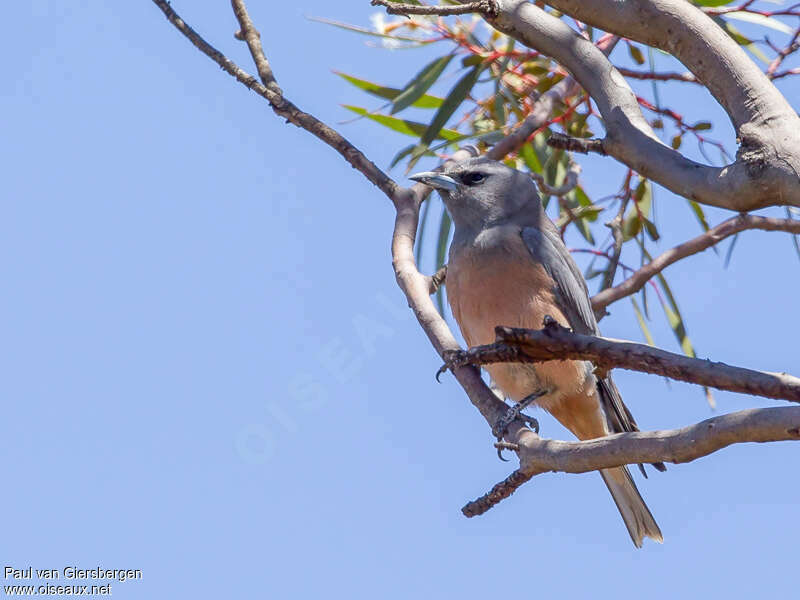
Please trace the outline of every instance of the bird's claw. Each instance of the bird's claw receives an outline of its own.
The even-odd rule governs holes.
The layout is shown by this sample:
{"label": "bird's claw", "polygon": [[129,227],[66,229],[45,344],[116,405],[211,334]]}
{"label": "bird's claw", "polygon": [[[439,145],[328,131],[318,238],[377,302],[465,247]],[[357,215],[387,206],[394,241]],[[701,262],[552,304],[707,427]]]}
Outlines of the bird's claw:
{"label": "bird's claw", "polygon": [[467,351],[461,350],[446,350],[443,353],[444,364],[437,370],[435,377],[437,382],[441,383],[440,376],[448,370],[450,370],[468,364],[467,357]]}
{"label": "bird's claw", "polygon": [[[500,443],[509,426],[515,419],[519,418],[532,428],[538,435],[539,431],[539,424],[536,419],[522,413],[523,410],[539,398],[549,393],[549,390],[541,390],[533,393],[526,397],[520,402],[509,408],[503,416],[497,421],[492,429],[492,433]],[[499,458],[504,461],[507,460],[502,457],[502,450],[508,446],[497,445]]]}

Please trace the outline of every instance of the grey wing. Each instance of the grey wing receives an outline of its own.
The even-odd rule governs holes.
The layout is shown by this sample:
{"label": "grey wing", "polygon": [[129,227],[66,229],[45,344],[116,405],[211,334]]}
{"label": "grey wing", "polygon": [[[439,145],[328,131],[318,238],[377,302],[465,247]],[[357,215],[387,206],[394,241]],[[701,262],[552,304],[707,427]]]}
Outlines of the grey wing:
{"label": "grey wing", "polygon": [[[523,228],[521,235],[533,258],[543,266],[555,283],[553,291],[573,331],[583,334],[598,335],[599,329],[592,307],[585,281],[576,263],[553,226],[545,222],[543,229],[532,227]],[[639,430],[630,412],[623,402],[620,394],[609,374],[603,379],[598,378],[597,383],[598,390],[608,422],[610,430],[614,432],[630,432]],[[665,470],[663,463],[653,464],[659,470]]]}
{"label": "grey wing", "polygon": [[533,227],[527,227],[522,229],[522,238],[534,259],[542,265],[555,282],[553,291],[574,332],[583,334],[596,335],[599,331],[595,316],[591,306],[586,283],[575,262],[554,228],[544,230]]}

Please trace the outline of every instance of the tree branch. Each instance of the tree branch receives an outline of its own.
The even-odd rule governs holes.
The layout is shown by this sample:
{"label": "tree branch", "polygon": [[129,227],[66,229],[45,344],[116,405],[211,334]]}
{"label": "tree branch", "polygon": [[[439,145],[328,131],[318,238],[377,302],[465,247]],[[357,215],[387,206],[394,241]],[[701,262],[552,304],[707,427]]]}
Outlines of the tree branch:
{"label": "tree branch", "polygon": [[459,15],[475,13],[492,16],[497,14],[497,7],[494,0],[480,0],[466,3],[454,6],[429,6],[399,3],[391,0],[371,0],[371,6],[381,6],[385,7],[388,14],[407,16],[412,15],[427,15],[444,16]]}
{"label": "tree branch", "polygon": [[547,140],[547,144],[551,147],[584,154],[595,153],[602,155],[607,154],[603,146],[603,140],[599,139],[595,139],[577,138],[554,132]]}
{"label": "tree branch", "polygon": [[753,229],[769,231],[783,231],[800,235],[800,220],[773,218],[751,215],[738,215],[710,229],[706,232],[663,253],[636,271],[627,279],[618,285],[604,290],[592,297],[592,306],[595,311],[601,313],[613,302],[636,293],[653,277],[670,265],[688,256],[698,253],[715,245],[724,239],[741,231]]}
{"label": "tree branch", "polygon": [[398,185],[372,162],[360,151],[336,131],[311,115],[302,111],[279,93],[258,82],[256,78],[246,72],[207,42],[177,14],[166,0],[153,0],[154,4],[160,8],[170,22],[202,52],[210,58],[231,76],[269,102],[274,112],[293,124],[306,130],[341,154],[349,163],[390,198],[397,192]]}
{"label": "tree branch", "polygon": [[265,55],[261,44],[260,35],[255,26],[250,18],[243,0],[231,0],[232,7],[235,15],[242,29],[234,35],[239,39],[243,39],[247,44],[261,80],[265,86],[278,94],[282,95],[282,91],[274,77],[271,67]]}
{"label": "tree branch", "polygon": [[621,433],[587,441],[569,442],[542,439],[532,433],[526,434],[523,443],[519,445],[521,467],[483,496],[463,507],[462,512],[467,518],[483,514],[537,474],[551,472],[581,473],[628,464],[644,464],[658,462],[685,463],[700,458],[736,443],[800,440],[800,407],[778,407],[740,411],[708,419],[699,423],[678,429],[647,432]]}
{"label": "tree branch", "polygon": [[622,75],[635,79],[644,80],[671,81],[678,81],[692,83],[700,83],[695,76],[688,72],[683,73],[671,72],[661,72],[639,71],[621,67],[616,67]]}
{"label": "tree branch", "polygon": [[[592,0],[548,0],[549,5],[583,22],[671,53],[705,85],[727,112],[742,143],[735,162],[724,169],[701,168],[701,180],[707,189],[698,191],[697,197],[675,190],[659,177],[652,176],[620,156],[620,160],[673,191],[702,202],[743,211],[766,205],[800,205],[800,119],[793,108],[739,44],[698,7],[684,0]],[[726,203],[720,204],[709,202],[714,186],[719,194],[733,194]],[[618,144],[631,144],[614,131],[609,129],[609,136]],[[501,14],[506,11],[509,0],[500,0]],[[608,152],[616,157],[618,151],[607,147]]]}
{"label": "tree branch", "polygon": [[[742,143],[737,162],[723,168],[707,166],[688,159],[659,140],[642,114],[636,98],[624,78],[599,49],[572,29],[564,22],[525,0],[498,0],[499,15],[489,21],[495,28],[536,50],[553,58],[566,68],[594,99],[602,116],[607,133],[602,146],[607,153],[643,175],[678,194],[703,204],[744,211],[771,205],[800,205],[800,187],[797,183],[800,166],[800,121],[776,89],[778,100],[772,97],[772,85],[767,82],[766,98],[754,101],[756,106],[771,110],[772,118],[762,118],[757,125],[748,124],[746,117],[753,112],[738,114]],[[569,0],[554,0],[552,4],[590,6],[614,4],[616,12],[625,11],[629,2],[601,1],[587,3]],[[744,69],[747,75],[754,69],[758,81],[769,81],[759,69],[750,63],[751,68]],[[729,37],[697,9],[687,4],[701,18],[708,21],[724,37]],[[742,102],[730,98],[726,105],[740,112]],[[625,36],[629,33],[616,26],[605,29]],[[702,63],[708,49],[694,57],[693,61]],[[653,28],[649,35],[661,34],[663,28]],[[653,0],[683,4],[685,0]],[[729,38],[739,55],[743,51]],[[679,26],[671,22],[670,31]],[[637,6],[648,0],[636,0]],[[641,27],[647,28],[648,23],[643,20]],[[758,93],[757,85],[751,90]]]}
{"label": "tree branch", "polygon": [[445,356],[445,368],[508,362],[536,363],[559,359],[586,360],[595,364],[601,374],[613,368],[620,368],[663,376],[673,379],[729,391],[800,403],[800,378],[783,373],[768,373],[685,356],[643,344],[575,333],[549,319],[542,330],[533,330],[499,326],[495,329],[497,337],[496,343],[471,348],[467,351],[448,352]]}

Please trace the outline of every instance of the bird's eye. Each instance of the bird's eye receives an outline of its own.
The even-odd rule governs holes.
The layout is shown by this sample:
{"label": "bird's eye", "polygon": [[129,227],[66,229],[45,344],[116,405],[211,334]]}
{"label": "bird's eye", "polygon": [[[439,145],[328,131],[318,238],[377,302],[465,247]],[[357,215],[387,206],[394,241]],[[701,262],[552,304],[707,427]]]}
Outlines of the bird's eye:
{"label": "bird's eye", "polygon": [[462,179],[465,184],[470,185],[474,185],[480,183],[486,179],[486,175],[476,172],[472,172],[464,175]]}

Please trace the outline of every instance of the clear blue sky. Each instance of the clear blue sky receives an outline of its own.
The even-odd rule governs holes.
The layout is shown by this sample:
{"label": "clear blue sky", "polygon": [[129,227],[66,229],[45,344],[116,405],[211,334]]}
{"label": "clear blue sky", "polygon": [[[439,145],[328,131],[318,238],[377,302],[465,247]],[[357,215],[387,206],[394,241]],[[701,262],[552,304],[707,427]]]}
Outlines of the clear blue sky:
{"label": "clear blue sky", "polygon": [[[485,598],[502,590],[547,597],[768,597],[796,591],[798,445],[737,446],[638,483],[664,532],[666,543],[635,550],[598,475],[541,475],[482,518],[465,519],[459,509],[514,468],[496,459],[489,430],[450,375],[434,383],[439,362],[394,284],[388,247],[393,215],[390,203],[331,150],[274,116],[263,101],[237,84],[178,35],[152,3],[142,2],[30,2],[8,4],[0,36],[5,84],[1,96],[3,197],[0,221],[0,354],[3,565],[58,569],[68,566],[143,569],[143,580],[114,584],[116,598]],[[747,233],[740,238],[729,269],[710,251],[667,271],[700,355],[756,368],[798,373],[800,265],[785,234]],[[349,117],[339,103],[375,104],[330,73],[335,68],[389,84],[406,82],[429,54],[368,48],[365,39],[304,19],[309,14],[366,24],[376,9],[364,2],[311,2],[250,2],[279,81],[293,101],[332,124]],[[699,388],[620,371],[617,382],[643,429],[678,427],[712,415]],[[231,37],[236,28],[228,3],[175,1],[176,9],[209,40],[251,71],[246,47]],[[359,121],[343,129],[382,166],[407,140]],[[659,192],[663,249],[697,232],[682,201]],[[643,339],[628,304],[622,301],[601,325],[609,337]],[[598,193],[614,193],[607,163],[595,161],[585,168],[586,186]],[[717,393],[718,412],[777,404],[743,396]],[[655,309],[652,328],[658,344],[675,350],[672,334]],[[697,94],[696,120],[708,112],[709,97],[683,86],[665,95]],[[545,436],[566,437],[549,416],[539,414]],[[787,97],[797,98],[798,86],[786,81]]]}

